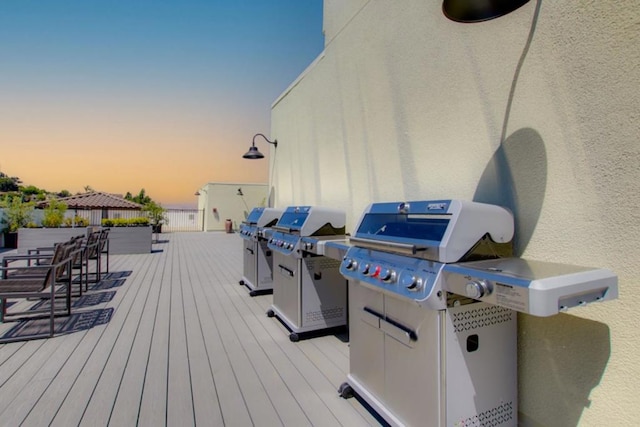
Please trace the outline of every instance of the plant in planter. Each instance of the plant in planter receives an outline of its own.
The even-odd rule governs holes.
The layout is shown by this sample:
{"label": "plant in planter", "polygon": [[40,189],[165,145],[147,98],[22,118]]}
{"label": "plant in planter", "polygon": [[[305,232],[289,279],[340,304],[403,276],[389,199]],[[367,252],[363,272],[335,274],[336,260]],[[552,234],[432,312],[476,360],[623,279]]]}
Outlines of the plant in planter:
{"label": "plant in planter", "polygon": [[65,218],[64,218],[67,208],[66,204],[55,199],[52,199],[44,209],[44,214],[42,222],[42,225],[47,228],[56,228],[61,226],[64,222]]}
{"label": "plant in planter", "polygon": [[145,217],[137,217],[135,218],[128,218],[130,219],[122,218],[106,218],[101,220],[101,225],[104,227],[122,227],[145,226],[149,226],[149,219]]}
{"label": "plant in planter", "polygon": [[168,219],[166,213],[166,209],[159,204],[153,201],[151,201],[145,205],[142,210],[148,215],[149,221],[152,226],[152,232],[157,233],[161,233],[161,228],[163,224],[168,223]]}
{"label": "plant in planter", "polygon": [[70,227],[87,227],[89,224],[89,220],[86,218],[79,216],[76,215],[73,219],[71,218],[65,218],[64,223],[65,226]]}
{"label": "plant in planter", "polygon": [[22,227],[24,227],[31,221],[31,217],[34,209],[34,204],[30,202],[23,202],[20,196],[14,196],[11,200],[3,202],[2,206],[4,210],[4,217],[1,224],[5,225],[4,234],[5,247],[17,248],[17,230]]}

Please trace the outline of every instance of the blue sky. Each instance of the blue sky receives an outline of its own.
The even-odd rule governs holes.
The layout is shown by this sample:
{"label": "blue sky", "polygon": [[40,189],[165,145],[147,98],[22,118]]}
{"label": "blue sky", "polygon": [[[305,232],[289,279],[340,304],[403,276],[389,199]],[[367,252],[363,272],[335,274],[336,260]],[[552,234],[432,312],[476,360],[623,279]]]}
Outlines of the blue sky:
{"label": "blue sky", "polygon": [[[323,50],[322,0],[280,0],[178,1],[4,0],[0,1],[0,167],[3,172],[50,191],[66,189],[75,193],[87,185],[99,190],[121,193],[145,188],[150,196],[166,204],[193,203],[193,191],[206,182],[266,182],[268,169],[245,165],[240,158],[256,132],[269,133],[270,105]],[[161,166],[165,174],[140,173],[148,164]],[[95,159],[83,168],[84,159]]]}

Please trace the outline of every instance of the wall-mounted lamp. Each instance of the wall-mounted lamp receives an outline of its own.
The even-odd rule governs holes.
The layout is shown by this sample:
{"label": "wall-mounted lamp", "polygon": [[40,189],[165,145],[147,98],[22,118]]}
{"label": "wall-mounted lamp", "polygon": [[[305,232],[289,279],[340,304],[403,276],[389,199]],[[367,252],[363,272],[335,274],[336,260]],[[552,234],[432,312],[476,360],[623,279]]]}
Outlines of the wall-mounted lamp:
{"label": "wall-mounted lamp", "polygon": [[450,19],[457,22],[468,23],[480,22],[489,20],[503,16],[517,9],[530,0],[444,0],[442,8],[445,16]]}
{"label": "wall-mounted lamp", "polygon": [[238,188],[237,193],[238,196],[243,196],[243,193],[241,188]]}
{"label": "wall-mounted lamp", "polygon": [[264,155],[259,151],[255,145],[255,140],[257,136],[262,136],[268,143],[273,144],[276,148],[277,146],[277,140],[271,141],[264,136],[263,134],[259,133],[253,136],[252,146],[250,147],[248,152],[243,155],[243,158],[248,159],[260,159],[264,158]]}

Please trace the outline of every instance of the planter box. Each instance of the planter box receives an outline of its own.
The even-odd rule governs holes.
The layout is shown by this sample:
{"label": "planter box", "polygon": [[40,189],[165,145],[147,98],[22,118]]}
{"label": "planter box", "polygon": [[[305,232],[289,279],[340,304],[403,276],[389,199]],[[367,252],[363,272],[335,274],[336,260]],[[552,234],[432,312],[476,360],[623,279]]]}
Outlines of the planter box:
{"label": "planter box", "polygon": [[88,232],[88,227],[78,227],[76,228],[22,228],[18,229],[18,253],[26,253],[28,249],[32,249],[46,247],[51,247],[56,243],[66,241],[78,235],[87,236]]}
{"label": "planter box", "polygon": [[[152,243],[152,237],[151,226],[144,226],[140,227],[111,227],[109,233],[109,250],[110,254],[126,254],[151,253]],[[18,252],[25,253],[30,249],[41,247],[51,247],[56,243],[68,240],[72,237],[79,235],[87,236],[89,232],[93,230],[93,227],[80,227],[76,228],[22,228],[18,230]]]}
{"label": "planter box", "polygon": [[109,254],[130,254],[151,253],[152,247],[152,230],[151,226],[142,226],[138,227],[111,227],[109,233]]}

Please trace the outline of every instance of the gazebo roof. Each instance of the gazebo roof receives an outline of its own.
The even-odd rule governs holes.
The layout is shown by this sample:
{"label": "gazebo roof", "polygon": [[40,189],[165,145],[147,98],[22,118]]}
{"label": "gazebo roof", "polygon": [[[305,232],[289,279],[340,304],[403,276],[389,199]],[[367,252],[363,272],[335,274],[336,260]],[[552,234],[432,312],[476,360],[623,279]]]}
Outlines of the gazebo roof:
{"label": "gazebo roof", "polygon": [[[143,205],[124,199],[122,196],[96,191],[79,194],[73,196],[57,199],[61,202],[63,202],[71,209],[121,209],[140,210]],[[42,202],[39,206],[46,206],[47,202]]]}

